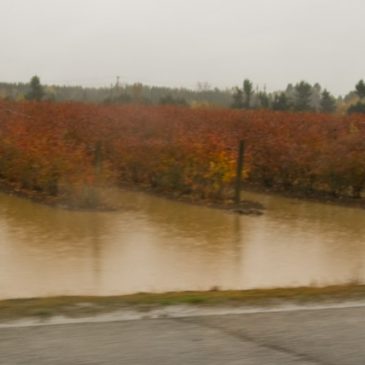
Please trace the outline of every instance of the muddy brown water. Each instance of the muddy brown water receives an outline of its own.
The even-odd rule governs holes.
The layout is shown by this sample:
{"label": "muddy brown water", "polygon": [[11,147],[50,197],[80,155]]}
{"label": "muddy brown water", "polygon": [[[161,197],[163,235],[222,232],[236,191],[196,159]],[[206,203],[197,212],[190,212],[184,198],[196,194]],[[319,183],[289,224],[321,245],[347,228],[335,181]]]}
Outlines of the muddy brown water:
{"label": "muddy brown water", "polygon": [[356,282],[365,283],[365,210],[329,205],[254,193],[242,193],[243,198],[258,201],[267,208],[263,216],[240,216],[221,210],[181,203],[141,193],[120,191],[112,198],[119,202],[120,210],[111,212],[77,212],[49,207],[16,197],[0,193],[0,299],[63,295],[113,295],[140,292],[155,292],[193,290],[206,290],[216,287],[223,289],[241,289],[343,284]]}

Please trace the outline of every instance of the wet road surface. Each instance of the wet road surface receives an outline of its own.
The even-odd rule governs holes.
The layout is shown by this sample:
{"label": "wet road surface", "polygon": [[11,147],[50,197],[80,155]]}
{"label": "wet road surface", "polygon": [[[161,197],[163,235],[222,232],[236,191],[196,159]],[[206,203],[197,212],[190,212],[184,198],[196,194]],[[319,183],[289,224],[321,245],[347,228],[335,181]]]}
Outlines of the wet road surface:
{"label": "wet road surface", "polygon": [[357,308],[336,308],[316,310],[303,310],[241,314],[236,314],[133,320],[98,323],[73,323],[58,325],[3,327],[0,331],[0,364],[9,365],[16,364],[39,365],[48,364],[67,365],[89,364],[93,365],[108,364],[160,364],[199,364],[282,365],[289,364],[302,365],[306,364],[335,365],[365,365],[365,306]]}

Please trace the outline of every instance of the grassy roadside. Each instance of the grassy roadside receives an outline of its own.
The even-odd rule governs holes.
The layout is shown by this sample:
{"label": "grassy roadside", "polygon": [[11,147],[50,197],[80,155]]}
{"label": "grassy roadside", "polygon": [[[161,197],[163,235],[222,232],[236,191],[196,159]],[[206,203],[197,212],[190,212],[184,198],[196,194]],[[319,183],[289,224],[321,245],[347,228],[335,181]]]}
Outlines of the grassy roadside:
{"label": "grassy roadside", "polygon": [[33,317],[43,318],[58,315],[70,317],[84,317],[126,309],[132,309],[138,311],[146,311],[166,306],[184,304],[206,306],[265,306],[288,302],[304,304],[309,303],[331,303],[346,300],[356,300],[365,299],[365,285],[355,285],[320,287],[285,288],[261,290],[229,291],[185,292],[173,292],[158,294],[142,293],[130,295],[104,297],[86,296],[58,297],[6,300],[0,301],[0,321],[12,320]]}

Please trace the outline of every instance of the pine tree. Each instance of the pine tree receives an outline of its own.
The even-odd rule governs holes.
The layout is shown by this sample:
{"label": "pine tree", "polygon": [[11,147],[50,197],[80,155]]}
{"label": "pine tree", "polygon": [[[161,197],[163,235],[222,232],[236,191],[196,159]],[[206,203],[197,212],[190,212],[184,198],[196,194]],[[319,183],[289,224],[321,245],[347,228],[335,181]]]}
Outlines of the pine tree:
{"label": "pine tree", "polygon": [[43,99],[44,95],[44,90],[42,85],[41,85],[39,77],[35,75],[35,76],[32,77],[30,81],[30,90],[26,97],[29,100],[34,100],[39,101]]}
{"label": "pine tree", "polygon": [[250,107],[251,102],[251,98],[253,94],[253,86],[252,82],[248,79],[245,79],[243,83],[243,90],[245,98],[245,100],[244,104],[245,108],[249,109]]}
{"label": "pine tree", "polygon": [[365,96],[365,84],[363,80],[360,80],[356,85],[355,87],[356,91],[356,93],[360,99],[361,101]]}
{"label": "pine tree", "polygon": [[312,89],[311,85],[304,81],[299,82],[295,87],[295,109],[298,111],[308,111],[311,109],[310,106],[310,102],[312,93]]}
{"label": "pine tree", "polygon": [[321,94],[320,105],[320,111],[326,113],[331,113],[335,111],[336,107],[336,101],[334,97],[325,89]]}
{"label": "pine tree", "polygon": [[241,109],[243,106],[243,93],[241,89],[237,87],[235,90],[235,91],[233,94],[233,99],[232,108]]}
{"label": "pine tree", "polygon": [[272,109],[274,110],[281,111],[285,111],[289,110],[290,106],[288,98],[284,92],[283,92],[278,95],[275,95],[275,97],[272,104]]}

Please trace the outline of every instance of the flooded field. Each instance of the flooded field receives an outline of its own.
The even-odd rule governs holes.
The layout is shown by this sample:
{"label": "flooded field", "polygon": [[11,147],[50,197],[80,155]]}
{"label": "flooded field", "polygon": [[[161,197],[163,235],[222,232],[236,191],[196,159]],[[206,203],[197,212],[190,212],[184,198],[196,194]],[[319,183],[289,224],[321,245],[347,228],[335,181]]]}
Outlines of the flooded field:
{"label": "flooded field", "polygon": [[232,289],[262,288],[341,284],[365,281],[365,211],[355,208],[342,207],[260,194],[242,193],[243,198],[258,201],[266,207],[264,215],[257,217],[235,215],[226,211],[176,202],[136,192],[119,192],[115,197],[121,208],[112,212],[77,212],[49,207],[16,197],[0,194],[0,299],[57,295],[113,295],[140,292],[157,292],[187,290]]}

